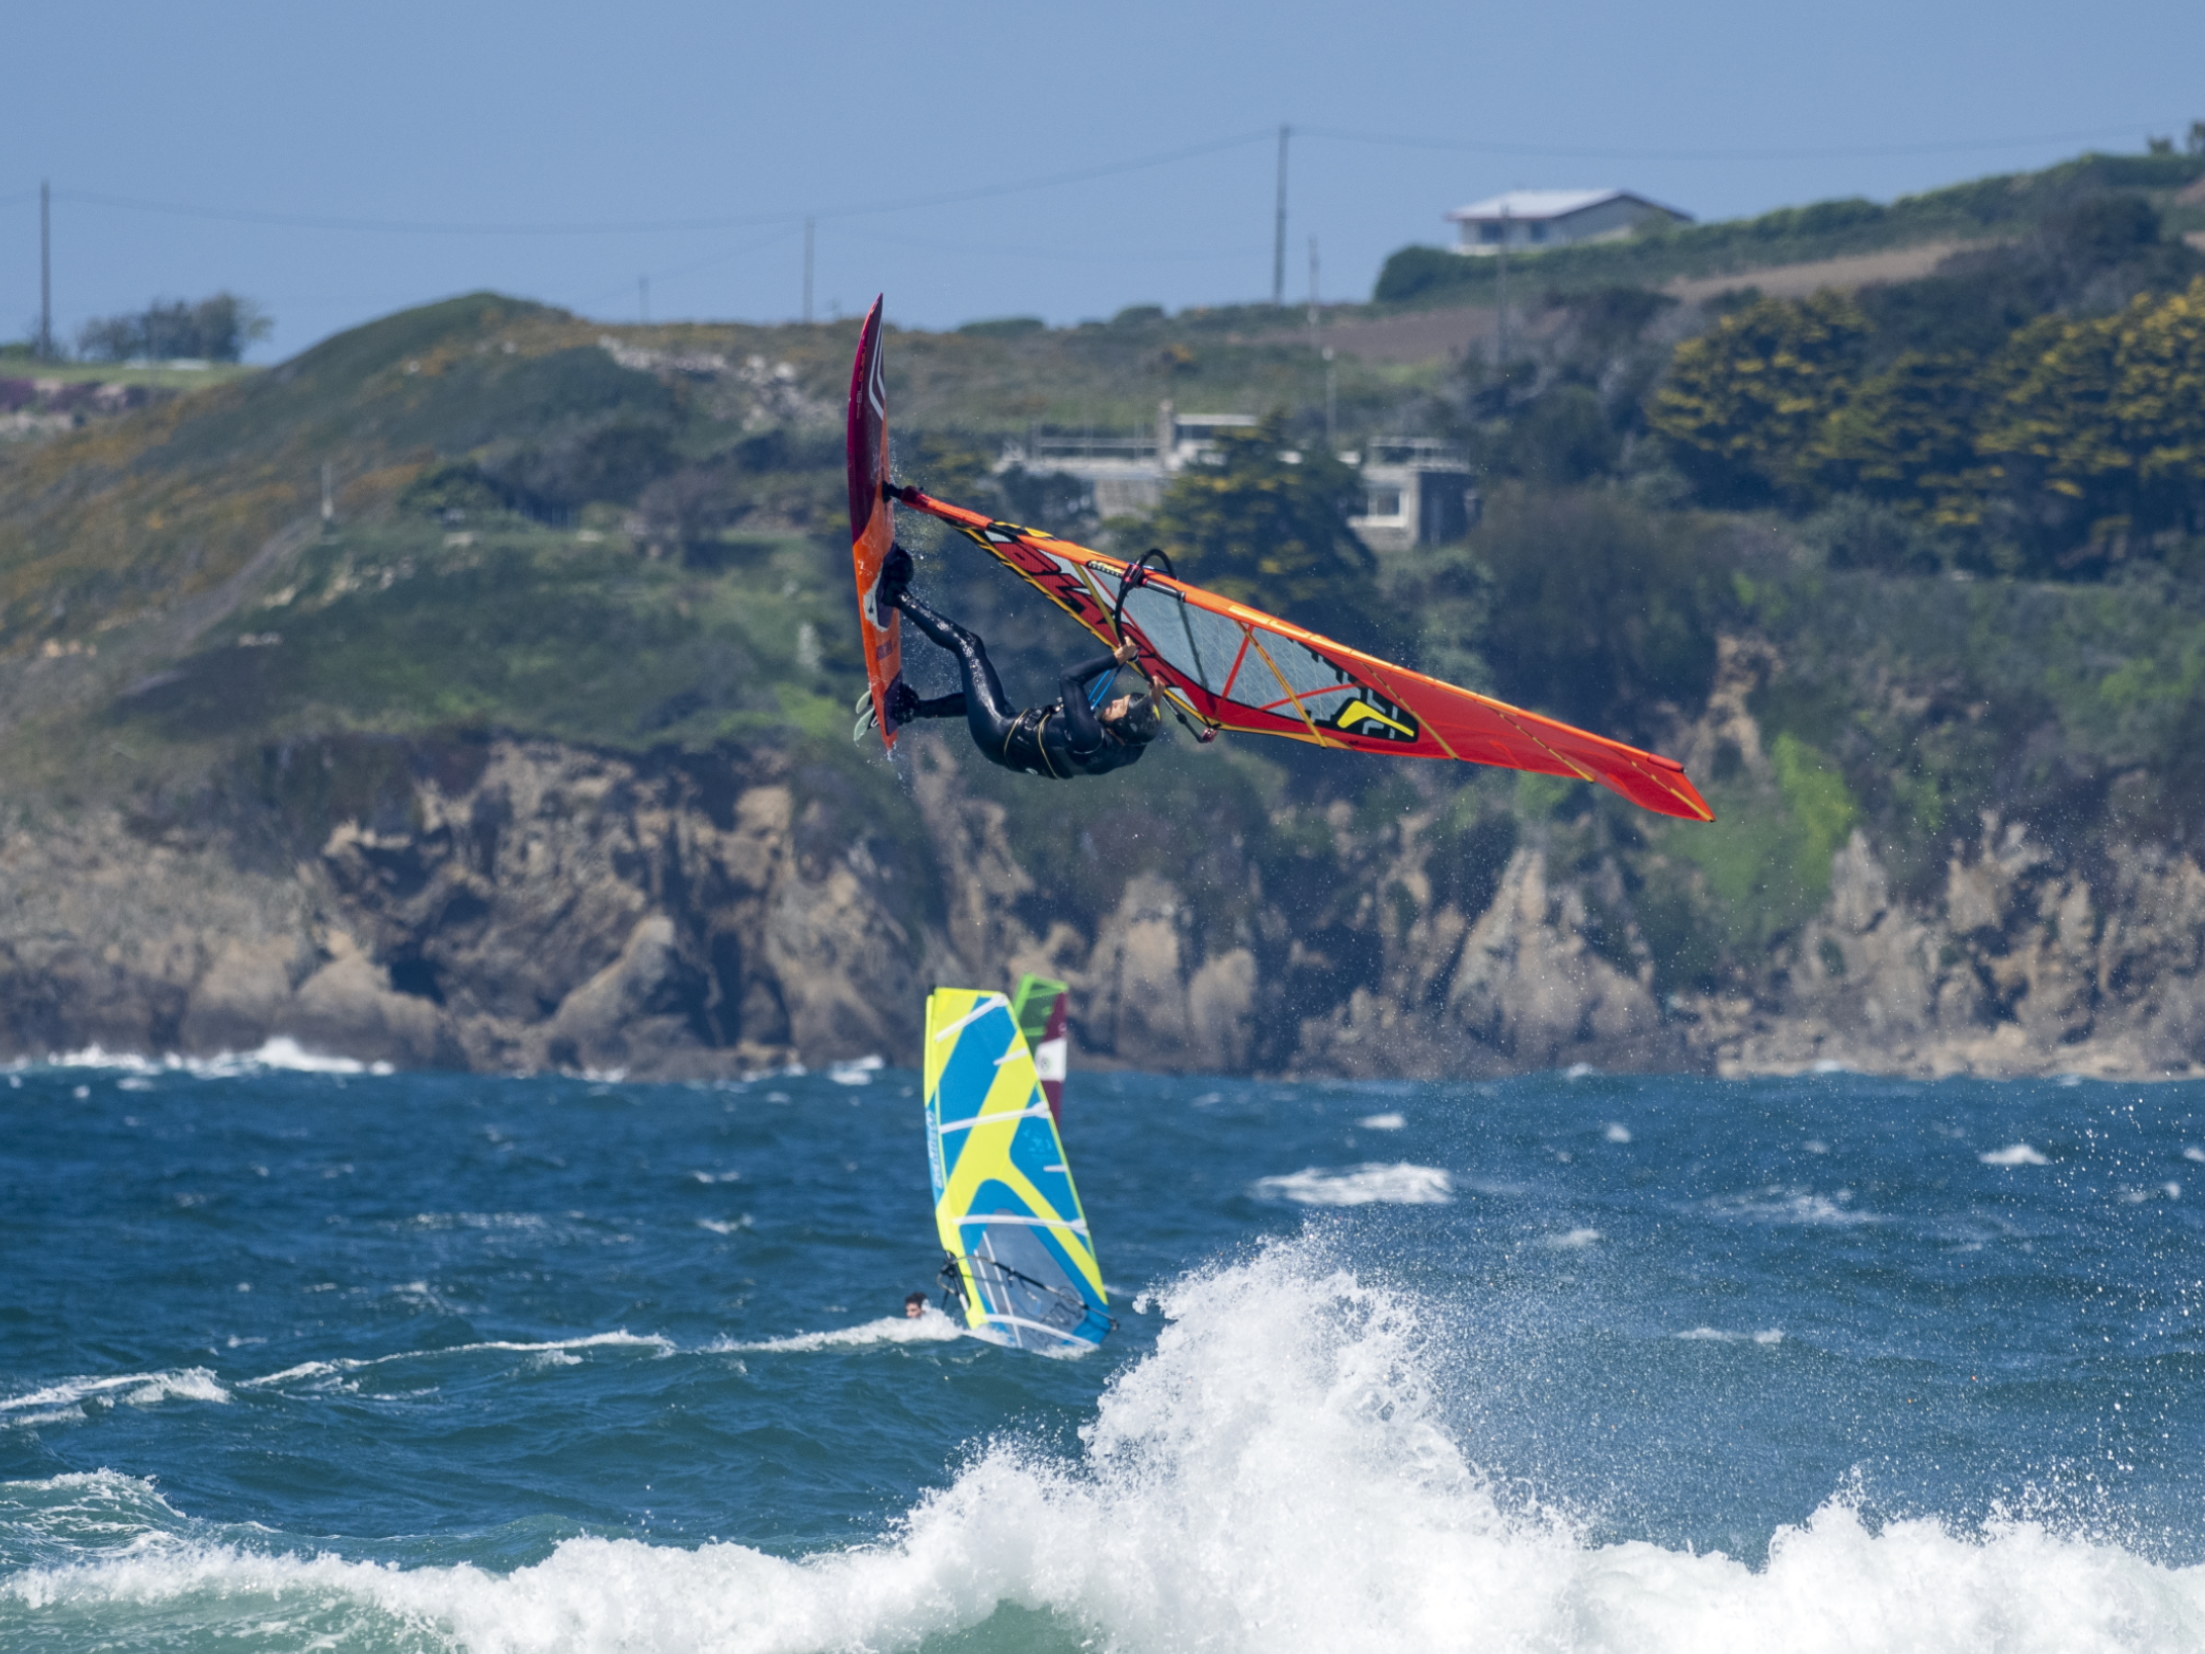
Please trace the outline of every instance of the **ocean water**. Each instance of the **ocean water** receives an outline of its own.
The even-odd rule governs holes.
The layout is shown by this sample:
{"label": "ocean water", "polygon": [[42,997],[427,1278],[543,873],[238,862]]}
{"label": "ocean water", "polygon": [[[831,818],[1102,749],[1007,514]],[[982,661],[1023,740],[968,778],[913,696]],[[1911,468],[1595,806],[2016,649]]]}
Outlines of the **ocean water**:
{"label": "ocean water", "polygon": [[704,1087],[301,1070],[277,1060],[170,1069],[97,1058],[0,1075],[0,1650],[1312,1650],[2205,1649],[2205,1088],[2067,1082],[1905,1084],[1838,1074],[1751,1083],[1555,1075],[1498,1084],[1291,1084],[1074,1073],[1063,1128],[1122,1324],[1097,1356],[1057,1361],[1003,1351],[900,1309],[937,1269],[915,1076],[876,1067]]}

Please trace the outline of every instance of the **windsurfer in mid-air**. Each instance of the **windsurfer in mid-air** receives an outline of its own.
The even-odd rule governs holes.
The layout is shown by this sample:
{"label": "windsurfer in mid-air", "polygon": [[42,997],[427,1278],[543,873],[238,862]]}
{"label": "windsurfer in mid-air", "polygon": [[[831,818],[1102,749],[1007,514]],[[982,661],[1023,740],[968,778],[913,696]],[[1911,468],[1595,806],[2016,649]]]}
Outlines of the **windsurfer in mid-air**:
{"label": "windsurfer in mid-air", "polygon": [[1065,669],[1056,700],[1022,710],[1012,709],[979,636],[931,610],[907,590],[913,570],[909,553],[897,545],[883,564],[876,595],[877,610],[900,609],[929,639],[956,656],[962,680],[960,692],[924,700],[899,678],[887,696],[886,713],[897,727],[920,718],[964,717],[979,751],[992,762],[1016,771],[1061,779],[1102,774],[1137,762],[1162,723],[1153,693],[1119,695],[1096,709],[1088,699],[1087,684],[1136,660],[1137,650],[1131,644]]}

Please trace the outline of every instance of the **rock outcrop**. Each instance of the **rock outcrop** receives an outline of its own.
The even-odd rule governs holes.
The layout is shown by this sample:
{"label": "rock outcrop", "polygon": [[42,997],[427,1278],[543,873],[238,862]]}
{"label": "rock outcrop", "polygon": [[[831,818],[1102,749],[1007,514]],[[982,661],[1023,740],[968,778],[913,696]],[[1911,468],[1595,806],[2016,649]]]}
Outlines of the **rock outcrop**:
{"label": "rock outcrop", "polygon": [[[1906,1074],[2190,1074],[2205,1060],[2205,871],[2185,855],[2127,846],[2074,866],[2019,826],[1990,819],[1953,851],[1938,892],[1909,903],[1860,834],[1836,852],[1827,903],[1747,981],[1719,995],[1663,995],[1615,863],[1525,834],[1493,857],[1494,877],[1466,887],[1434,858],[1435,822],[1414,812],[1359,842],[1344,810],[1331,820],[1339,854],[1321,923],[1309,893],[1245,883],[1228,926],[1194,870],[1129,866],[1088,920],[1016,853],[1002,807],[970,792],[949,746],[923,734],[909,741],[909,805],[893,823],[835,779],[773,752],[645,761],[545,743],[494,741],[405,754],[372,802],[333,812],[303,838],[265,797],[165,823],[88,810],[71,819],[22,814],[0,839],[0,1056],[89,1048],[155,1054],[248,1050],[282,1036],[313,1050],[406,1066],[598,1071],[677,1079],[860,1057],[915,1061],[923,990],[933,981],[1006,982],[1028,968],[1071,980],[1081,1061],[1177,1070],[1388,1075],[1479,1075],[1565,1066],[1767,1072],[1827,1064]],[[277,758],[296,769],[337,761],[310,744]]]}

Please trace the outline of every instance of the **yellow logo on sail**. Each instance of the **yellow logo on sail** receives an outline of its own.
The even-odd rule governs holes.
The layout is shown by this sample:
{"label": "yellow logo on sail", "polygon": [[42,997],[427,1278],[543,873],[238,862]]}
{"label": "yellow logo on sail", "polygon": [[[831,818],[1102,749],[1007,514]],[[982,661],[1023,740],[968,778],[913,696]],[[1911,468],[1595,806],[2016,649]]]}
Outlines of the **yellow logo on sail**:
{"label": "yellow logo on sail", "polygon": [[1332,720],[1333,727],[1349,734],[1412,743],[1418,739],[1419,732],[1412,717],[1396,705],[1364,690],[1346,701]]}

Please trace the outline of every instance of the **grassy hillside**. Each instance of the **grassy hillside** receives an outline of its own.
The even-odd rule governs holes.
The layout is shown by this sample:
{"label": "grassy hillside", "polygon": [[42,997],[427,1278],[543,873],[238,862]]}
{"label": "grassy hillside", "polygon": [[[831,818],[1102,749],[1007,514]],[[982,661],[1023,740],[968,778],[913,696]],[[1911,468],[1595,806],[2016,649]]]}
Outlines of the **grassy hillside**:
{"label": "grassy hillside", "polygon": [[[1342,439],[1402,429],[1451,438],[1473,453],[1490,509],[1467,545],[1384,557],[1356,595],[1400,652],[1457,681],[1686,757],[1724,819],[1712,829],[1659,824],[1589,789],[1453,767],[1342,761],[1273,743],[1174,744],[1124,783],[1064,797],[969,763],[1030,865],[1058,869],[1067,912],[1113,900],[1083,847],[1099,832],[1181,876],[1217,936],[1254,921],[1253,890],[1304,890],[1311,970],[1350,970],[1370,940],[1400,822],[1424,822],[1432,878],[1473,903],[1526,834],[1596,881],[1613,956],[1677,992],[1750,979],[1828,892],[1831,851],[1858,827],[1919,893],[1990,810],[2086,857],[2119,842],[2184,843],[2205,802],[2192,733],[2205,709],[2205,519],[2179,489],[2117,531],[2057,512],[2020,522],[1992,477],[1977,524],[1946,524],[1867,469],[1815,471],[1815,443],[1745,407],[1731,448],[1725,387],[1762,373],[1747,346],[1821,324],[1809,305],[1683,307],[1587,264],[1589,292],[1562,298],[1512,362],[1340,368]],[[851,636],[839,421],[856,326],[605,328],[529,302],[479,293],[385,318],[281,365],[0,456],[0,758],[17,791],[165,809],[225,776],[264,775],[295,742],[403,741],[488,729],[636,752],[781,744],[901,819],[887,772],[846,738],[860,676]],[[903,476],[1011,515],[1047,517],[1049,488],[988,475],[1000,440],[1034,425],[1141,429],[1156,405],[1283,415],[1277,440],[1305,444],[1322,428],[1323,380],[1303,341],[1261,339],[1266,312],[1135,311],[1106,324],[892,333],[887,354]],[[1899,434],[1904,374],[1926,339],[1970,398],[2029,327],[2089,343],[2098,317],[2159,315],[2195,271],[2176,217],[2145,211],[2192,162],[2178,156],[1965,187],[1941,205],[1819,227],[1804,239],[2024,221],[2061,189],[2143,203],[2119,236],[2069,202],[1996,255],[1861,298],[1813,409]],[[1058,615],[967,552],[922,535],[922,583],[990,637],[1013,693],[1039,698],[1076,640]],[[1691,372],[1692,419],[1675,412],[1680,340]],[[939,656],[912,651],[922,689],[947,683]],[[335,522],[319,521],[323,465],[336,479]]]}
{"label": "grassy hillside", "polygon": [[[1571,294],[1611,285],[1657,287],[1673,279],[1717,276],[1931,242],[1981,242],[2022,236],[2084,200],[2112,191],[2137,192],[2170,215],[2174,231],[2205,228],[2205,208],[2174,198],[2205,175],[2205,156],[2171,154],[2138,156],[2088,155],[2042,172],[1997,175],[1881,204],[1861,198],[1826,201],[1737,220],[1654,229],[1626,240],[1566,248],[1511,259],[1511,277],[1520,290]],[[1373,301],[1384,307],[1493,302],[1500,269],[1494,258],[1463,257],[1443,248],[1412,245],[1389,257],[1374,290]]]}

